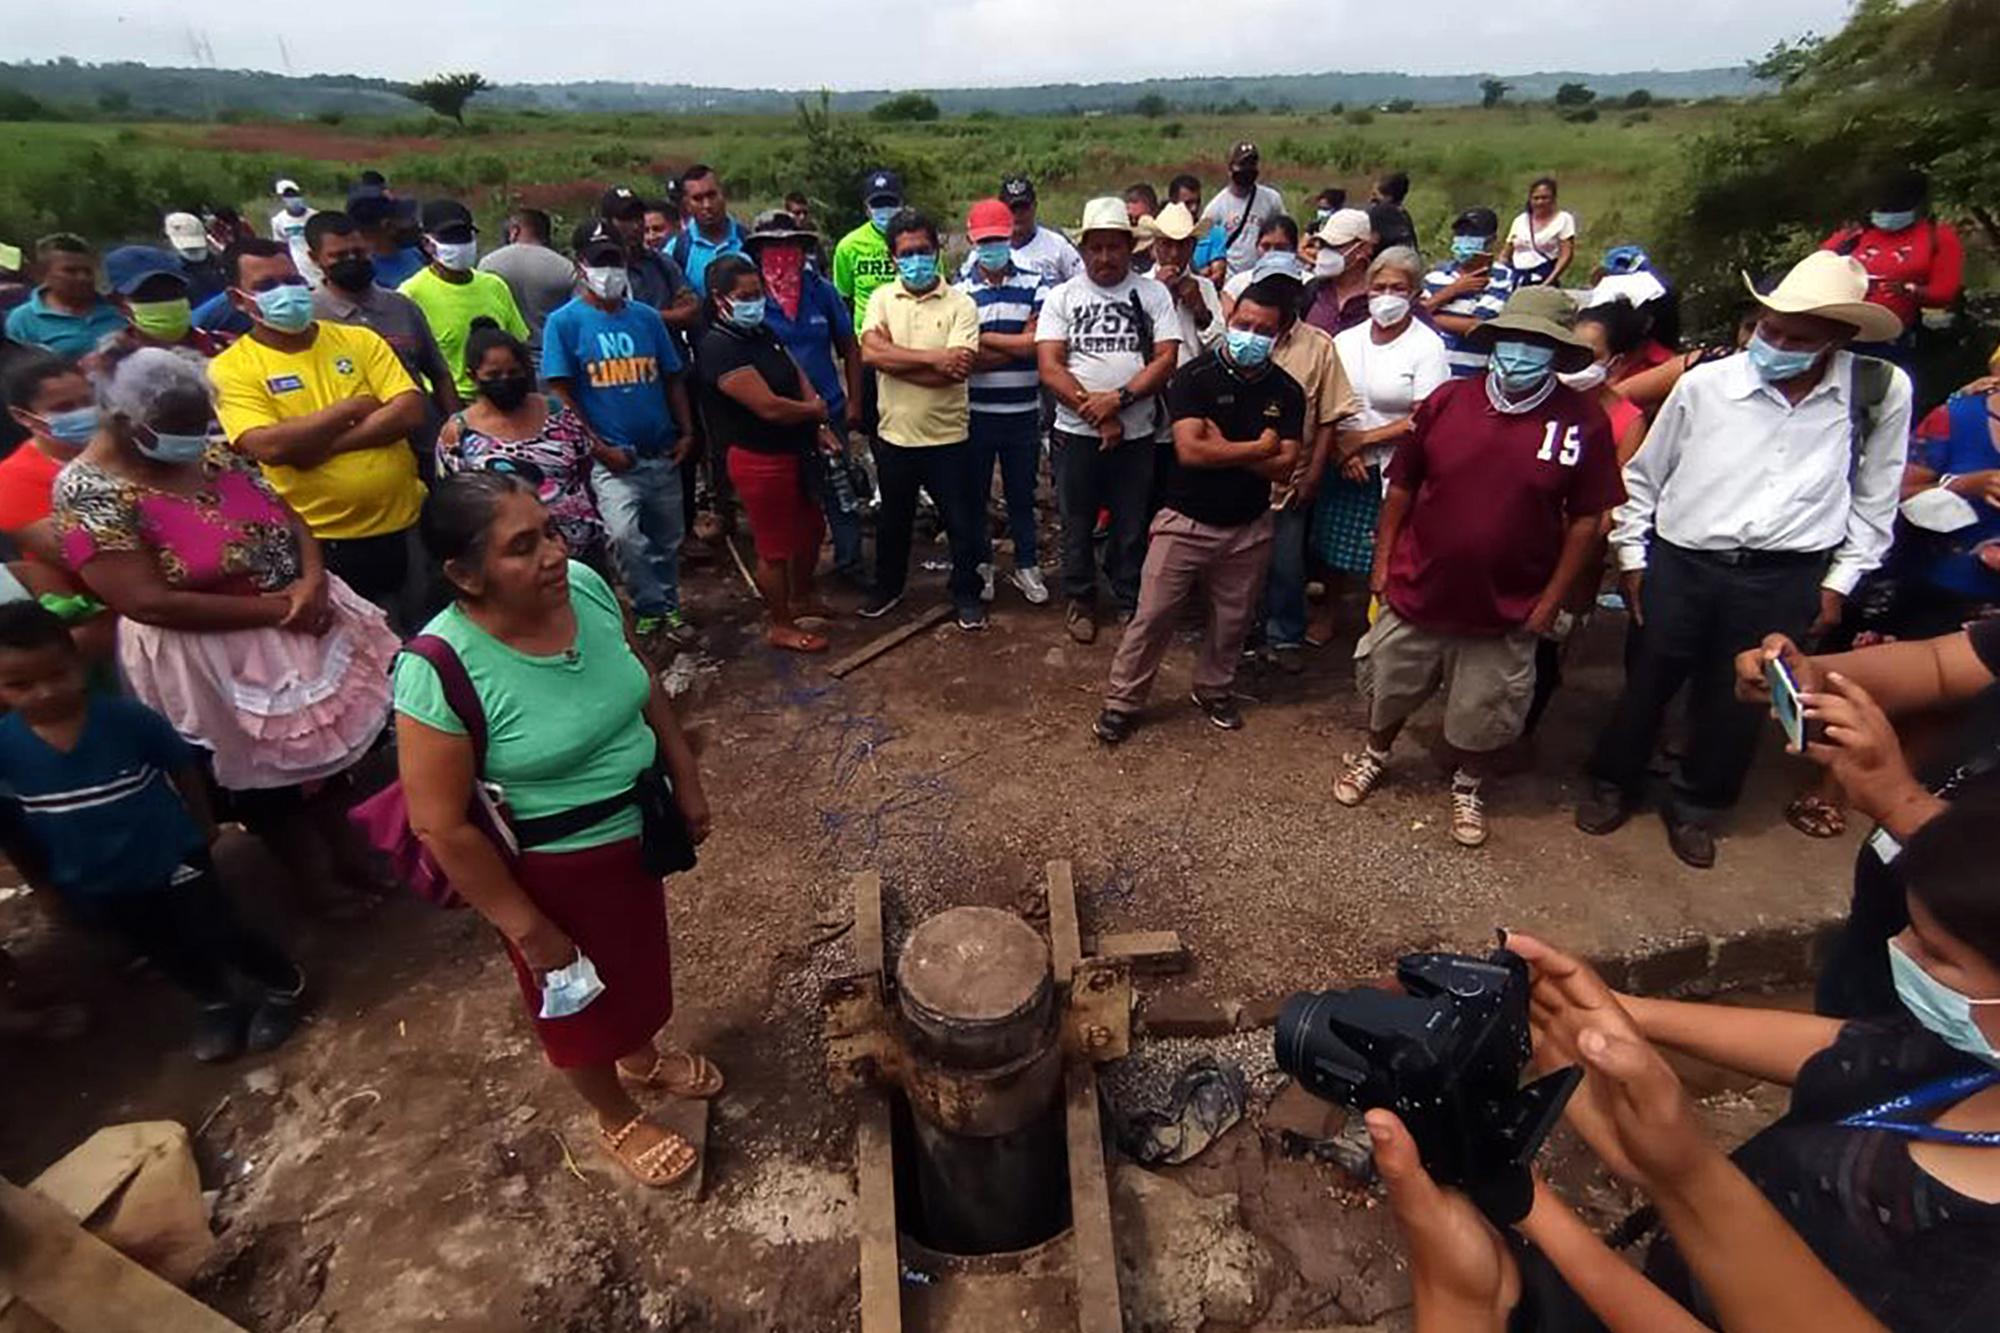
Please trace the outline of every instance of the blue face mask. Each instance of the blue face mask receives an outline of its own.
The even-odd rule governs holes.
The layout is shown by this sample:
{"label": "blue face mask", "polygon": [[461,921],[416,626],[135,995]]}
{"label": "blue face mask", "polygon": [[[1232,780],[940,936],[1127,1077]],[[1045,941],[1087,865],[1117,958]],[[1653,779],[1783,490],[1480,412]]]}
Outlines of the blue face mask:
{"label": "blue face mask", "polygon": [[1929,975],[1892,940],[1887,945],[1891,972],[1899,999],[1922,1026],[1956,1050],[1972,1055],[1988,1064],[2000,1067],[2000,1055],[1972,1016],[1975,1008],[2000,1004],[2000,1000],[1972,1000]]}
{"label": "blue face mask", "polygon": [[1487,252],[1490,242],[1488,238],[1465,236],[1454,236],[1452,243],[1452,252],[1455,259],[1462,263],[1474,259]]}
{"label": "blue face mask", "polygon": [[937,281],[938,271],[937,255],[930,253],[900,255],[896,260],[898,272],[905,285],[915,290],[926,290]]}
{"label": "blue face mask", "polygon": [[1003,239],[994,241],[982,241],[976,245],[977,260],[980,266],[988,271],[997,272],[1004,270],[1011,261],[1012,249],[1009,241]]}
{"label": "blue face mask", "polygon": [[736,328],[747,331],[759,328],[764,325],[767,308],[766,298],[760,296],[755,298],[740,298],[732,299],[729,306],[729,320]]}
{"label": "blue face mask", "polygon": [[1898,211],[1875,211],[1870,214],[1870,222],[1876,229],[1891,233],[1903,231],[1913,226],[1917,219],[1917,213],[1914,209]]}
{"label": "blue face mask", "polygon": [[304,284],[285,284],[254,293],[254,299],[261,321],[282,333],[300,333],[313,322],[312,294]]}
{"label": "blue face mask", "polygon": [[80,447],[89,443],[97,431],[100,419],[99,409],[95,405],[42,415],[46,435],[62,443]]}
{"label": "blue face mask", "polygon": [[1502,389],[1514,396],[1529,392],[1540,386],[1549,377],[1555,354],[1555,349],[1543,345],[1510,340],[1497,342],[1490,357],[1491,368]]}
{"label": "blue face mask", "polygon": [[880,232],[886,232],[890,221],[900,209],[899,206],[872,207],[868,210],[871,223]]}
{"label": "blue face mask", "polygon": [[159,432],[150,427],[141,426],[134,436],[134,443],[141,454],[157,462],[168,464],[183,464],[201,459],[207,447],[207,435],[183,435]]}
{"label": "blue face mask", "polygon": [[1225,336],[1225,347],[1229,360],[1237,367],[1243,369],[1256,369],[1265,365],[1269,359],[1274,342],[1273,336],[1231,327],[1227,330]]}
{"label": "blue face mask", "polygon": [[1825,349],[1805,351],[1780,349],[1765,341],[1760,332],[1752,335],[1746,353],[1755,372],[1764,382],[1773,384],[1785,382],[1806,373]]}

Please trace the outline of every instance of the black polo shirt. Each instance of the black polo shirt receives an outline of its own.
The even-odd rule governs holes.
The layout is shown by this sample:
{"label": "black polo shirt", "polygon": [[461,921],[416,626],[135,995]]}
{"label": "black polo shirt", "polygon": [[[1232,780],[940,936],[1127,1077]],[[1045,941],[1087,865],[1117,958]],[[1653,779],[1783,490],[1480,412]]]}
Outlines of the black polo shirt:
{"label": "black polo shirt", "polygon": [[757,372],[775,395],[802,401],[807,395],[798,367],[784,347],[767,327],[746,334],[730,326],[715,325],[700,337],[696,362],[705,419],[716,444],[769,454],[804,454],[813,448],[818,430],[812,425],[785,425],[765,420],[719,388],[720,379],[745,367]]}
{"label": "black polo shirt", "polygon": [[[1167,387],[1166,400],[1172,420],[1208,419],[1228,441],[1252,444],[1266,429],[1275,427],[1281,439],[1304,440],[1305,394],[1296,381],[1273,362],[1252,379],[1231,368],[1216,351],[1210,351],[1177,371]],[[1201,523],[1229,527],[1250,523],[1269,509],[1271,482],[1248,467],[1187,467],[1176,455],[1164,490],[1164,504]]]}

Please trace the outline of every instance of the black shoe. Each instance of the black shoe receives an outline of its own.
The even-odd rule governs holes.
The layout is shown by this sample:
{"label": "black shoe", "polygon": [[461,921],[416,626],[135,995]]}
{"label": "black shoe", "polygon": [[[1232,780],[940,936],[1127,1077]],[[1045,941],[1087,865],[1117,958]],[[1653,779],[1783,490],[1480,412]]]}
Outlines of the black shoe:
{"label": "black shoe", "polygon": [[1195,695],[1194,700],[1215,727],[1229,731],[1240,730],[1244,724],[1241,714],[1233,697],[1226,697],[1211,700]]}
{"label": "black shoe", "polygon": [[1107,746],[1114,746],[1126,739],[1137,724],[1137,714],[1122,713],[1106,709],[1099,714],[1092,726],[1093,734]]}
{"label": "black shoe", "polygon": [[1662,818],[1666,826],[1670,848],[1681,861],[1692,868],[1707,869],[1715,865],[1716,849],[1713,832],[1701,824],[1678,820],[1669,811],[1662,811]]}
{"label": "black shoe", "polygon": [[268,994],[253,1012],[249,1022],[244,1048],[248,1053],[257,1054],[273,1050],[282,1044],[296,1031],[301,1019],[301,1004],[299,995]]}
{"label": "black shoe", "polygon": [[242,1054],[244,1049],[244,1024],[242,1010],[233,1003],[203,1005],[197,1017],[190,1052],[196,1060],[206,1063],[226,1062]]}
{"label": "black shoe", "polygon": [[983,631],[989,628],[990,620],[988,612],[983,604],[975,604],[960,608],[956,613],[956,624],[962,631],[971,632]]}
{"label": "black shoe", "polygon": [[1573,821],[1580,831],[1593,835],[1606,835],[1621,827],[1629,818],[1632,812],[1632,804],[1623,789],[1611,783],[1597,781],[1592,783],[1591,791],[1577,807]]}
{"label": "black shoe", "polygon": [[903,597],[901,590],[892,594],[874,590],[867,595],[858,609],[858,614],[864,618],[874,619],[885,615],[899,605]]}
{"label": "black shoe", "polygon": [[1305,663],[1302,646],[1297,644],[1277,644],[1269,648],[1269,659],[1282,673],[1296,676],[1303,672]]}
{"label": "black shoe", "polygon": [[1073,642],[1086,645],[1094,642],[1098,633],[1094,609],[1090,604],[1077,600],[1070,600],[1066,612],[1066,631]]}

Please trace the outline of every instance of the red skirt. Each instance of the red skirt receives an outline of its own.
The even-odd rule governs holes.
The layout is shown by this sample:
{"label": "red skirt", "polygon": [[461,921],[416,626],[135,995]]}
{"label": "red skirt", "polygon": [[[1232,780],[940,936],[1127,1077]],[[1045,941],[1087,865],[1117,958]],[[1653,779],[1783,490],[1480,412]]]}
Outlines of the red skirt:
{"label": "red skirt", "polygon": [[639,839],[633,838],[597,847],[568,852],[524,852],[515,865],[515,878],[538,908],[563,931],[594,964],[606,989],[582,1011],[564,1018],[540,1020],[541,988],[511,941],[505,942],[527,1010],[550,1063],[557,1068],[604,1066],[645,1046],[667,1022],[673,1009],[665,892],[661,880],[645,870]]}
{"label": "red skirt", "polygon": [[746,509],[758,558],[773,563],[817,556],[824,531],[824,518],[815,499],[806,492],[801,471],[813,461],[794,454],[767,454],[734,445],[727,450],[727,471]]}

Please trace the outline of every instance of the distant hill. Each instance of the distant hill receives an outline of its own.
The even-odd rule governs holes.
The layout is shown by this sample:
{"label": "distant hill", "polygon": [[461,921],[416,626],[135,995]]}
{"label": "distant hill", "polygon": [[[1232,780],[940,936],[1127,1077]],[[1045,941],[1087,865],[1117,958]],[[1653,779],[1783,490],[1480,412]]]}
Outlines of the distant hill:
{"label": "distant hill", "polygon": [[[0,86],[52,106],[116,114],[203,117],[229,110],[285,115],[410,113],[414,110],[394,81],[347,75],[292,76],[263,71],[159,67],[130,62],[91,64],[64,58],[48,62],[0,63]],[[1028,115],[1127,110],[1141,98],[1161,97],[1174,109],[1192,111],[1245,107],[1263,110],[1316,109],[1338,102],[1357,107],[1403,99],[1424,105],[1477,103],[1484,74],[1448,75],[1330,72],[1300,75],[1159,79],[1111,83],[924,89],[948,115],[983,110],[1004,114]],[[570,111],[767,112],[788,110],[802,90],[736,89],[679,84],[590,81],[553,84],[505,84],[482,97],[481,104]],[[1505,75],[1514,101],[1548,99],[1563,82],[1581,82],[1603,95],[1621,95],[1641,87],[1659,96],[1687,99],[1748,96],[1765,89],[1746,67],[1678,71],[1640,71],[1611,74],[1544,72]],[[901,90],[862,90],[833,94],[835,110],[863,111]]]}

